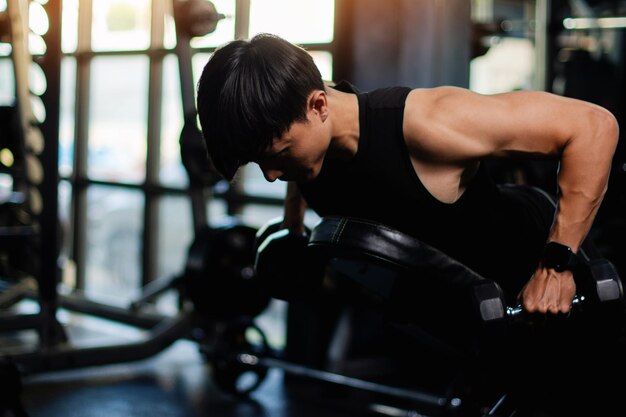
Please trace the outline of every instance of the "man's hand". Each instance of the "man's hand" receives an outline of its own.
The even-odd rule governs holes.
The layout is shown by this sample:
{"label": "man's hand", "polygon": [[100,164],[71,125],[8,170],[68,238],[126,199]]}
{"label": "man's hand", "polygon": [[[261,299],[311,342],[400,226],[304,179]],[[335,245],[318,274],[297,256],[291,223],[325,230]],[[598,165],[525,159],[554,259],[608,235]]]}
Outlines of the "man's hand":
{"label": "man's hand", "polygon": [[287,229],[293,233],[304,234],[306,231],[304,223],[304,216],[307,205],[300,192],[295,182],[288,182],[287,191],[284,204],[284,212],[282,224],[280,228],[283,229]]}
{"label": "man's hand", "polygon": [[576,290],[576,285],[574,281],[572,272],[567,270],[562,272],[558,272],[553,269],[546,269],[540,265],[535,272],[529,281],[522,290],[519,297],[523,307],[528,313],[569,313]]}

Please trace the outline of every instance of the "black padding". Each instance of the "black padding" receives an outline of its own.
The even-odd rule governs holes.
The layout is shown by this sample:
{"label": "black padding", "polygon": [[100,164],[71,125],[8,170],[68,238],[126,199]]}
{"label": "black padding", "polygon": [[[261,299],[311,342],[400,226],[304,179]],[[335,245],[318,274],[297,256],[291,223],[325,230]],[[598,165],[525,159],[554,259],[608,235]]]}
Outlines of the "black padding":
{"label": "black padding", "polygon": [[309,242],[309,247],[326,252],[332,257],[343,257],[363,259],[394,268],[401,268],[412,272],[428,274],[428,276],[443,280],[449,286],[467,288],[476,284],[484,283],[485,279],[477,273],[434,247],[430,246],[411,236],[400,232],[384,225],[360,219],[330,216],[322,219],[313,230]]}
{"label": "black padding", "polygon": [[326,259],[330,267],[356,284],[356,288],[375,308],[380,308],[393,323],[399,323],[406,331],[439,350],[446,345],[446,350],[458,353],[473,351],[482,325],[481,315],[476,312],[483,307],[476,299],[473,289],[480,285],[491,286],[497,293],[501,291],[496,283],[484,278],[474,271],[442,252],[413,237],[381,224],[361,219],[329,216],[322,219],[313,230],[308,245],[309,249],[317,253],[318,259]]}

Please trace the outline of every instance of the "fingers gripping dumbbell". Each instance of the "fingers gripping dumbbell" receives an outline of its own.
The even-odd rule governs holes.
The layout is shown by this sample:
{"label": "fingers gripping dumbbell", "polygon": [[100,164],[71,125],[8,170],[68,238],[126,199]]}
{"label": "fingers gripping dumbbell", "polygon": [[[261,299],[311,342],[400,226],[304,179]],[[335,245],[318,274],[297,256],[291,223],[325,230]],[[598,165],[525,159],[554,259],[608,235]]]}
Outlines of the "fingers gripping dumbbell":
{"label": "fingers gripping dumbbell", "polygon": [[[590,261],[583,269],[576,274],[578,293],[572,300],[572,305],[575,310],[584,309],[593,309],[613,307],[623,308],[623,290],[621,281],[616,269],[612,263],[605,259],[596,259]],[[474,303],[480,320],[485,323],[491,323],[504,320],[523,318],[526,312],[521,305],[513,306],[507,306],[501,289],[496,282],[487,282],[477,285],[473,289]]]}

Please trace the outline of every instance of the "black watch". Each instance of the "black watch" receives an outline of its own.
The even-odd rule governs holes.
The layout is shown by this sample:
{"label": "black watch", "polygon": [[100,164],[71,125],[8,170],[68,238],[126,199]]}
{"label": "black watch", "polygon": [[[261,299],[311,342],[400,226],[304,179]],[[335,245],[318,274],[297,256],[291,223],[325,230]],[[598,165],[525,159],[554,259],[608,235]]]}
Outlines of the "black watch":
{"label": "black watch", "polygon": [[576,253],[574,253],[570,247],[557,242],[552,241],[547,243],[542,254],[541,263],[545,268],[553,269],[558,272],[568,270],[572,271],[576,267],[578,260]]}

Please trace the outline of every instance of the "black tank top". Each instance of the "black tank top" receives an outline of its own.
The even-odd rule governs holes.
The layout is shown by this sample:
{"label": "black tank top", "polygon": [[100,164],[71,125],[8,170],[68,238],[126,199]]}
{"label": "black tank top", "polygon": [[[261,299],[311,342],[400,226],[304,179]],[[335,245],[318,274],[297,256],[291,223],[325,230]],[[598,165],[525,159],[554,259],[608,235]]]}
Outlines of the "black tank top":
{"label": "black tank top", "polygon": [[[530,277],[536,266],[551,220],[545,205],[533,201],[534,196],[515,193],[509,187],[502,189],[491,181],[484,166],[480,167],[460,198],[452,204],[443,203],[431,195],[421,182],[412,165],[403,134],[403,119],[405,100],[411,89],[402,86],[375,90],[367,93],[358,93],[360,133],[357,154],[348,162],[327,158],[318,177],[312,182],[298,184],[308,205],[320,216],[335,215],[362,218],[382,223],[415,237],[441,250],[487,278],[495,280],[507,291],[516,293]],[[338,85],[337,89],[350,91],[350,85]]]}

